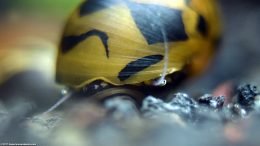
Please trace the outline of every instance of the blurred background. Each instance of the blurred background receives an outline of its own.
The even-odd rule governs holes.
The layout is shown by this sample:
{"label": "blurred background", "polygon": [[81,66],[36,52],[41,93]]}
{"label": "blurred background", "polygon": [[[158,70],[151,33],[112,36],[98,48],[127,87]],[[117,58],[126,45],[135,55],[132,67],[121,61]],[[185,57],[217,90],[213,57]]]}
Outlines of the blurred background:
{"label": "blurred background", "polygon": [[[80,0],[19,0],[0,0],[0,107],[0,111],[4,111],[3,108],[12,109],[12,107],[17,107],[16,103],[28,103],[34,108],[29,110],[33,111],[33,113],[42,112],[50,107],[61,95],[61,87],[56,85],[54,75],[57,49],[64,25],[66,20],[75,8],[79,4]],[[20,102],[19,100],[26,101],[24,102]],[[1,106],[2,103],[5,106]]]}
{"label": "blurred background", "polygon": [[1,0],[0,3],[0,73],[0,83],[9,78],[13,75],[19,72],[26,70],[33,70],[42,72],[48,79],[53,79],[54,65],[57,46],[63,28],[64,22],[71,12],[78,4],[81,0],[44,0],[40,1],[30,0]]}

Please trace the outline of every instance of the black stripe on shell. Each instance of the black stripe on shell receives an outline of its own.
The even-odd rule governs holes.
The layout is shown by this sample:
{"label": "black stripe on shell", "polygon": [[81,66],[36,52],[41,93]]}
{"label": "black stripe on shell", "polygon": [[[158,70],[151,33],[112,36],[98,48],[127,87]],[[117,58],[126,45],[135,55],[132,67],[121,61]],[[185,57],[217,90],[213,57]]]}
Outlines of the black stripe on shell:
{"label": "black stripe on shell", "polygon": [[198,20],[197,30],[204,36],[207,36],[208,32],[208,27],[207,23],[205,19],[202,15],[199,15]]}
{"label": "black stripe on shell", "polygon": [[87,0],[83,2],[80,7],[80,10],[79,14],[81,17],[92,13],[100,10],[108,8],[118,3],[121,0]]}
{"label": "black stripe on shell", "polygon": [[109,38],[107,34],[104,32],[94,29],[92,30],[91,30],[85,33],[78,36],[68,36],[63,38],[61,44],[61,48],[63,53],[66,53],[74,48],[75,46],[89,37],[94,36],[98,36],[101,40],[105,48],[107,58],[109,58],[109,54],[108,41]]}
{"label": "black stripe on shell", "polygon": [[188,36],[185,31],[185,27],[182,18],[182,11],[180,10],[175,9],[163,6],[152,4],[143,4],[132,2],[128,2],[128,6],[131,12],[133,18],[137,26],[145,38],[147,40],[148,44],[163,43],[164,41],[162,33],[163,28],[166,33],[168,42],[177,41],[183,41],[188,39]]}
{"label": "black stripe on shell", "polygon": [[138,59],[129,63],[119,72],[118,77],[120,81],[124,81],[126,80],[137,73],[159,62],[164,59],[163,55],[149,55],[151,56],[146,56]]}

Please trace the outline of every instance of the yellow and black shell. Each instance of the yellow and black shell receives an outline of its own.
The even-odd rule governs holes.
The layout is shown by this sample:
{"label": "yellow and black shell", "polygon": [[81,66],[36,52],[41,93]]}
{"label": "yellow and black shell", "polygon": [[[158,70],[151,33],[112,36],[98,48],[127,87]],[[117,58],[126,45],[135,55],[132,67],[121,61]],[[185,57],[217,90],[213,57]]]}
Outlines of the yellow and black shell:
{"label": "yellow and black shell", "polygon": [[[167,61],[167,75],[180,70],[197,55],[205,53],[210,54],[214,49],[214,43],[219,37],[219,22],[215,1],[213,0],[86,0],[77,8],[68,20],[62,37],[59,49],[56,72],[57,81],[64,84],[74,87],[80,87],[96,80],[103,80],[114,85],[135,84],[154,79],[161,76],[165,61]],[[168,60],[165,60],[165,43],[167,43],[169,49],[168,54]]]}

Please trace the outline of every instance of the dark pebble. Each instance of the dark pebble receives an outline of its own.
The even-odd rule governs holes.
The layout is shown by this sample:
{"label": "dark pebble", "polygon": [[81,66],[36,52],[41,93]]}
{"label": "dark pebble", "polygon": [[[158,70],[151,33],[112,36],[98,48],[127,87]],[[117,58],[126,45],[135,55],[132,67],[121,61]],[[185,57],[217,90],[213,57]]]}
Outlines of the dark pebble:
{"label": "dark pebble", "polygon": [[258,95],[259,95],[259,91],[257,90],[257,86],[249,84],[245,84],[247,85],[243,85],[239,87],[238,88],[237,93],[238,91],[238,103],[242,106],[252,106],[254,104],[255,96]]}

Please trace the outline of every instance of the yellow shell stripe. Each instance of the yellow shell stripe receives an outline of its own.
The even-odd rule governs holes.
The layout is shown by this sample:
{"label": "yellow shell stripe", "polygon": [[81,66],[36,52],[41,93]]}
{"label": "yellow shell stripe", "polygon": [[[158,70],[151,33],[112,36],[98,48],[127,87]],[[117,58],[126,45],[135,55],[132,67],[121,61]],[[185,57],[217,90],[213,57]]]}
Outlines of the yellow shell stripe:
{"label": "yellow shell stripe", "polygon": [[[191,69],[189,73],[191,76],[195,76],[201,73],[208,65],[213,55],[216,50],[217,44],[220,39],[221,33],[221,27],[218,9],[217,5],[216,0],[188,0],[190,1],[188,4],[193,10],[204,18],[206,23],[207,31],[207,35],[203,37],[206,44],[205,48],[204,46],[199,49],[200,51],[195,54],[194,55],[190,64]],[[188,19],[188,15],[187,17],[186,19]],[[185,21],[185,17],[184,20]]]}

